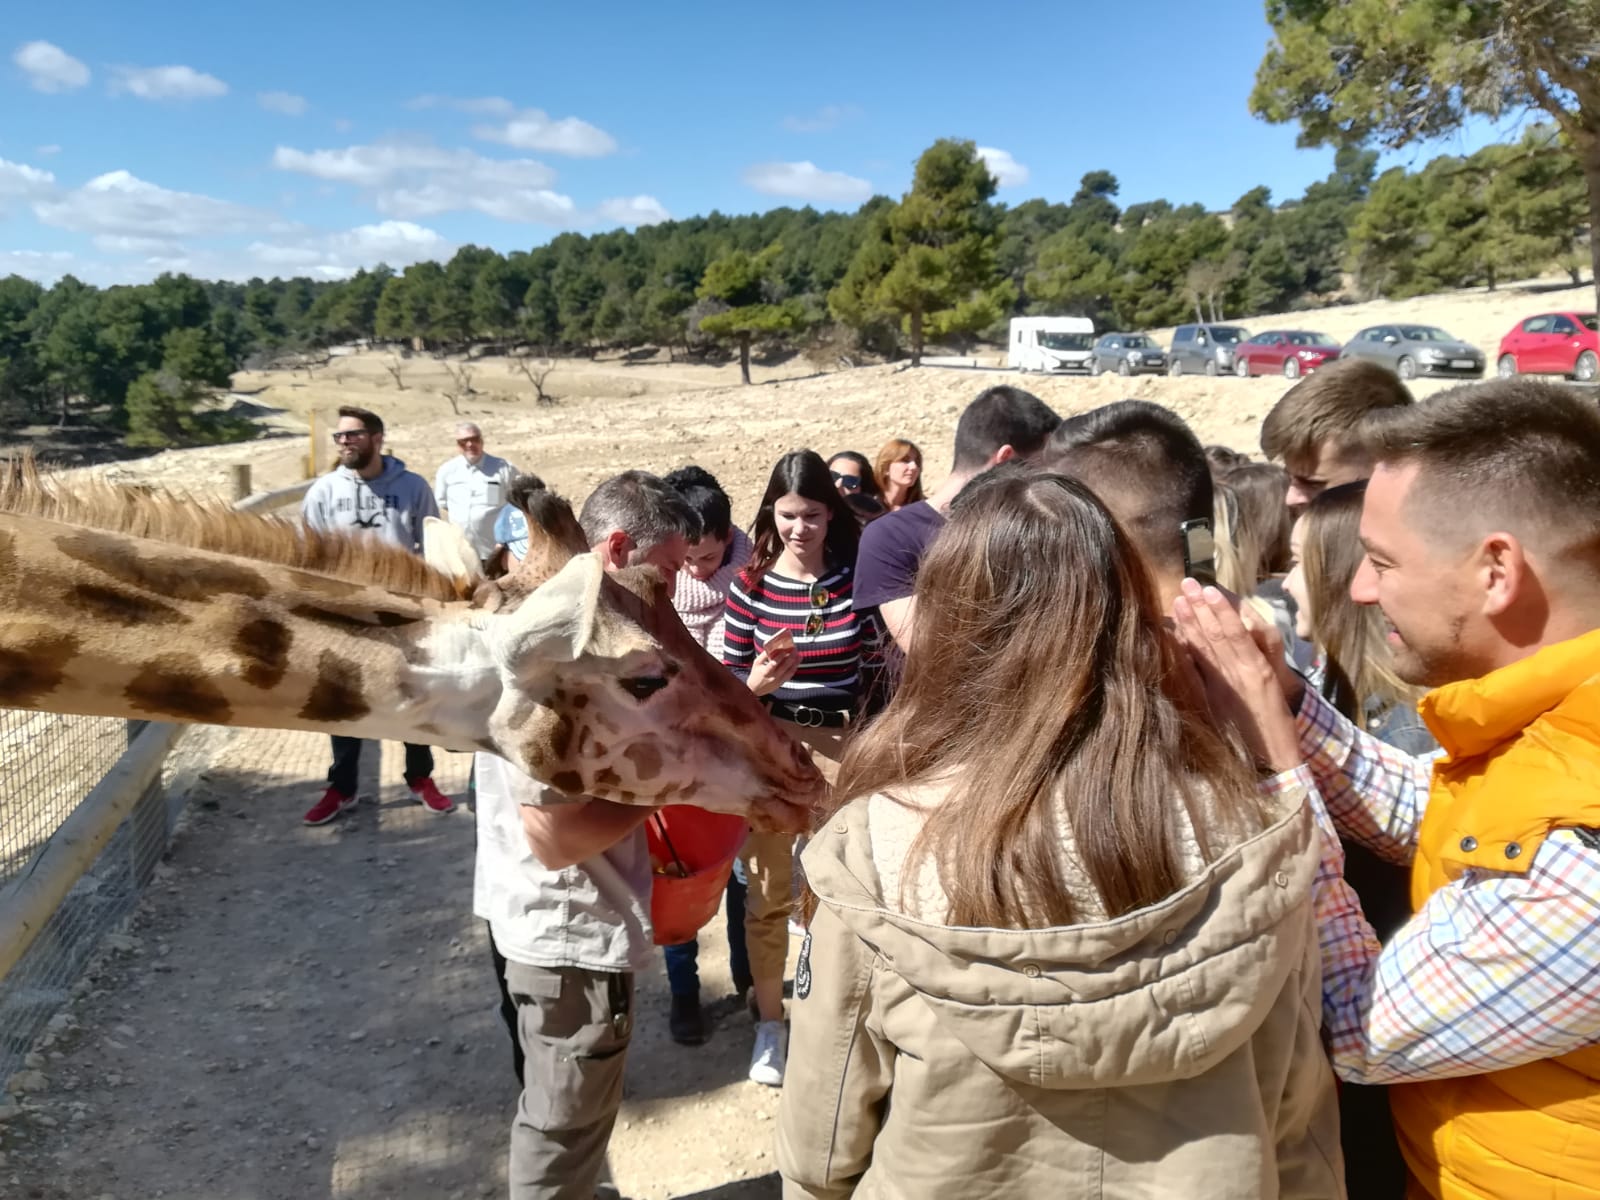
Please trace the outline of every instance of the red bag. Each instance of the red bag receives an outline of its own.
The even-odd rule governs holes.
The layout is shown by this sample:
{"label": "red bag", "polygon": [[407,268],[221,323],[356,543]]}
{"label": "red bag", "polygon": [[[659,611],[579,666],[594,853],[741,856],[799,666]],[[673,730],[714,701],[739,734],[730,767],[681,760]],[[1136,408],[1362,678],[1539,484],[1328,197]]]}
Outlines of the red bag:
{"label": "red bag", "polygon": [[652,882],[651,913],[655,945],[672,945],[690,941],[716,914],[735,859],[749,831],[744,817],[712,812],[689,805],[668,805],[656,811],[646,823],[647,840],[653,867],[664,867],[675,873],[654,873]]}

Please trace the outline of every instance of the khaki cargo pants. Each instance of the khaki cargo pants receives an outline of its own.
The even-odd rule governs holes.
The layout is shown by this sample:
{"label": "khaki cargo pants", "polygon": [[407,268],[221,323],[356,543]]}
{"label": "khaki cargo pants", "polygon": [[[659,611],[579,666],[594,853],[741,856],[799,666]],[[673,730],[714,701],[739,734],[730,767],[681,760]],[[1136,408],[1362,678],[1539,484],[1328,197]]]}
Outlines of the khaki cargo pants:
{"label": "khaki cargo pants", "polygon": [[633,1028],[633,975],[572,968],[544,968],[507,961],[505,973],[506,987],[516,1007],[518,1036],[525,1060],[522,1092],[511,1131],[509,1161],[509,1200],[591,1200],[604,1165],[606,1150],[622,1098],[625,1056]]}

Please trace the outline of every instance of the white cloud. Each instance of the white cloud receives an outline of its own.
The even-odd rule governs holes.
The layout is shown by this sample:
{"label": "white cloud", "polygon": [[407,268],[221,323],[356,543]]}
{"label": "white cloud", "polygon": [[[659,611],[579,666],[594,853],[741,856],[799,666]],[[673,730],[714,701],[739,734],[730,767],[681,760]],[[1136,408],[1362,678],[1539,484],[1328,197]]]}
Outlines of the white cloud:
{"label": "white cloud", "polygon": [[494,142],[526,150],[535,150],[575,157],[602,157],[616,152],[617,143],[609,133],[585,121],[571,117],[556,120],[540,109],[526,109],[515,113],[503,124],[474,126],[471,133],[476,139]]}
{"label": "white cloud", "polygon": [[36,147],[35,152],[41,156],[52,156],[60,153],[62,147],[58,144],[46,144]]}
{"label": "white cloud", "polygon": [[429,144],[396,142],[352,146],[341,149],[305,151],[281,145],[272,158],[276,167],[330,181],[354,185],[372,192],[376,208],[387,217],[418,218],[453,211],[477,211],[500,220],[570,227],[581,219],[572,198],[549,189],[557,174],[544,164],[532,159],[492,159],[466,149],[450,150]]}
{"label": "white cloud", "polygon": [[14,274],[43,283],[50,283],[68,273],[74,273],[75,255],[65,251],[47,252],[24,250],[0,250],[0,277]]}
{"label": "white cloud", "polygon": [[671,214],[654,197],[647,195],[637,195],[630,197],[621,197],[604,200],[597,208],[596,215],[603,221],[628,226],[643,226],[671,220]]}
{"label": "white cloud", "polygon": [[821,203],[860,203],[871,197],[872,189],[870,182],[839,172],[822,170],[809,161],[797,162],[778,162],[758,164],[748,168],[742,174],[743,181],[753,189],[764,194]]}
{"label": "white cloud", "polygon": [[474,115],[510,116],[515,110],[515,105],[509,100],[500,97],[458,98],[434,94],[425,94],[415,97],[406,103],[407,109],[416,110],[443,108]]}
{"label": "white cloud", "polygon": [[331,234],[309,235],[294,239],[252,243],[246,251],[257,272],[303,274],[329,279],[344,278],[362,267],[372,267],[381,262],[398,267],[425,260],[444,260],[454,253],[456,246],[433,230],[410,222],[392,220]]}
{"label": "white cloud", "polygon": [[174,256],[184,253],[181,244],[171,239],[135,236],[102,234],[93,236],[94,247],[108,253]]}
{"label": "white cloud", "polygon": [[309,108],[308,101],[302,96],[284,91],[266,91],[257,94],[257,100],[260,107],[265,110],[289,116],[302,116]]}
{"label": "white cloud", "polygon": [[220,97],[228,92],[228,86],[218,78],[183,65],[171,65],[149,68],[116,67],[112,88],[113,93],[127,92],[138,98],[151,101],[205,99]]}
{"label": "white cloud", "polygon": [[13,55],[13,61],[28,77],[30,85],[36,90],[48,93],[61,92],[83,87],[90,81],[91,72],[85,64],[51,43],[44,41],[33,41],[20,46]]}
{"label": "white cloud", "polygon": [[1018,186],[1027,182],[1030,177],[1029,168],[1015,160],[1009,152],[1001,149],[979,146],[976,153],[985,163],[1001,187]]}
{"label": "white cloud", "polygon": [[331,123],[337,132],[347,132],[352,128],[354,123],[349,118],[337,118]]}
{"label": "white cloud", "polygon": [[109,237],[168,239],[253,233],[286,226],[270,213],[198,194],[175,191],[144,181],[121,169],[97,177],[77,189],[34,202],[34,213],[42,223],[76,232]]}
{"label": "white cloud", "polygon": [[813,133],[829,131],[842,123],[860,116],[862,111],[854,105],[827,105],[809,115],[785,117],[782,123],[785,129],[798,133]]}
{"label": "white cloud", "polygon": [[20,163],[16,163],[0,158],[0,213],[8,200],[31,201],[49,196],[55,189],[55,177],[51,172]]}

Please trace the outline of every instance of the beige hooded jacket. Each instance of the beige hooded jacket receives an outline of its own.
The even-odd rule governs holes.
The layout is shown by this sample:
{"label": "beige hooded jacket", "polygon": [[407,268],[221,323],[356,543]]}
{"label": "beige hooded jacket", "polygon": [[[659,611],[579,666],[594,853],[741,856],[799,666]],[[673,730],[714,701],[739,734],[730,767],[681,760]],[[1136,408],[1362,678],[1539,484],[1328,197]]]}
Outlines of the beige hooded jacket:
{"label": "beige hooded jacket", "polygon": [[[1335,1086],[1320,1040],[1320,961],[1310,899],[1318,846],[1302,788],[1272,795],[1269,827],[1227,850],[1167,901],[1114,920],[1028,931],[956,928],[901,911],[898,877],[909,841],[904,808],[880,796],[853,803],[834,817],[803,853],[808,880],[821,901],[797,972],[790,1052],[780,1114],[779,1161],[786,1196],[945,1200],[1052,1197],[1076,1200],[1344,1200]],[[919,915],[931,910],[924,876],[908,892]]]}

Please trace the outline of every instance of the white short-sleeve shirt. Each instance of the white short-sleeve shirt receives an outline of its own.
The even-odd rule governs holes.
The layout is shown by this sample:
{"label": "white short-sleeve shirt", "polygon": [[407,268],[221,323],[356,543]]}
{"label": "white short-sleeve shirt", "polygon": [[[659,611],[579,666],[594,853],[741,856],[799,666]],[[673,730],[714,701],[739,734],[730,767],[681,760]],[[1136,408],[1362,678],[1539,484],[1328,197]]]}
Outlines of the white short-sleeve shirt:
{"label": "white short-sleeve shirt", "polygon": [[449,521],[463,530],[480,559],[488,557],[494,549],[495,541],[493,530],[495,518],[505,502],[508,488],[517,471],[506,460],[485,453],[476,465],[459,455],[441,466],[436,476],[434,488],[437,501]]}

